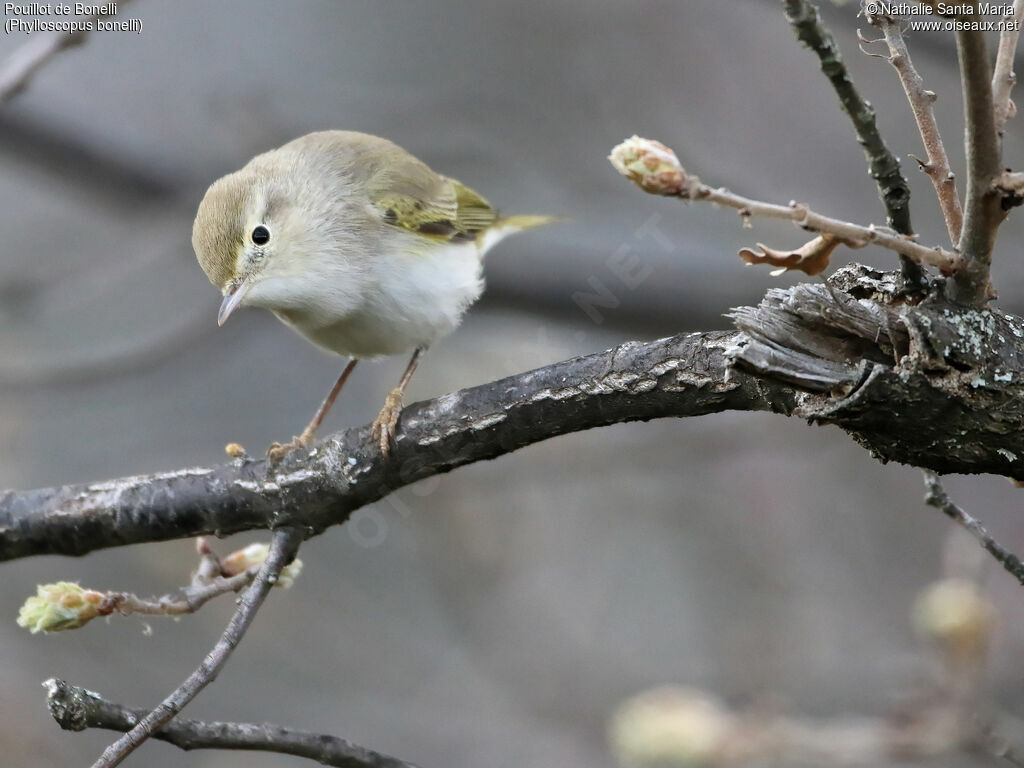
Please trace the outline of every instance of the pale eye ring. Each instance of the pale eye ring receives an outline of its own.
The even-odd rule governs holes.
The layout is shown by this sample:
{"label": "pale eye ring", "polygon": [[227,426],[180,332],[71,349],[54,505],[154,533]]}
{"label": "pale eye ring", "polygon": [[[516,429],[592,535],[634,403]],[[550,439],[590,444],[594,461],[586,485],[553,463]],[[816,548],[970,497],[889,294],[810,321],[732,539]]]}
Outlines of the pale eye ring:
{"label": "pale eye ring", "polygon": [[269,242],[270,238],[270,232],[264,225],[258,225],[252,230],[251,237],[252,241],[255,245],[262,246]]}

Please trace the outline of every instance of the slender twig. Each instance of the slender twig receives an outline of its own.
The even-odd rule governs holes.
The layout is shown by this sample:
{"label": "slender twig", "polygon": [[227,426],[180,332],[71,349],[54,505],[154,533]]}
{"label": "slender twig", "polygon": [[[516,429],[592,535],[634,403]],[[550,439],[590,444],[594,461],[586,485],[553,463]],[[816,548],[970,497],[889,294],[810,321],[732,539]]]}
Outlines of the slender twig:
{"label": "slender twig", "polygon": [[[993,183],[1000,172],[1000,148],[994,120],[991,80],[992,75],[987,55],[984,33],[975,29],[963,29],[956,32],[965,114],[965,142],[968,172],[964,210],[964,225],[958,246],[965,259],[966,265],[949,283],[951,298],[961,303],[977,306],[983,306],[992,296],[989,278],[992,253],[997,229],[1005,215]],[[978,20],[975,12],[971,20]]]}
{"label": "slender twig", "polygon": [[1012,115],[1012,104],[1010,95],[1017,79],[1013,66],[1015,54],[1020,33],[1020,26],[1024,19],[1024,0],[1016,0],[1013,9],[1012,24],[1005,30],[1001,32],[995,65],[993,69],[992,86],[995,128],[1000,137],[1003,135],[1006,122]]}
{"label": "slender twig", "polygon": [[[822,70],[836,92],[843,110],[849,116],[869,164],[870,174],[876,183],[887,214],[887,224],[899,234],[908,235],[913,233],[909,210],[910,188],[901,170],[899,160],[887,147],[877,127],[875,111],[861,96],[850,77],[835,40],[819,19],[816,7],[806,0],[782,0],[787,19],[795,30],[798,39],[818,56]],[[901,264],[905,280],[913,284],[920,284],[922,276],[919,266],[906,255],[901,254]]]}
{"label": "slender twig", "polygon": [[[37,72],[63,51],[83,43],[89,34],[89,29],[83,26],[70,32],[60,31],[34,32],[32,39],[17,49],[0,64],[0,102],[6,101],[24,90]],[[97,13],[83,17],[77,17],[73,20],[82,24],[94,23],[99,19],[105,18],[117,12],[116,8],[110,13]],[[123,6],[131,0],[121,0],[117,5]]]}
{"label": "slender twig", "polygon": [[887,59],[897,72],[919,130],[927,156],[927,162],[920,163],[921,168],[929,177],[934,187],[947,228],[951,244],[955,247],[962,235],[963,213],[955,185],[955,181],[938,127],[933,108],[937,97],[933,91],[925,89],[923,81],[913,64],[898,22],[887,15],[873,15],[868,17],[869,21],[880,28],[891,54]]}
{"label": "slender twig", "polygon": [[280,528],[274,532],[269,552],[255,579],[239,599],[239,606],[220,639],[201,664],[186,680],[157,707],[139,721],[130,731],[107,748],[94,764],[92,768],[112,768],[120,763],[158,729],[170,721],[204,688],[214,680],[248,629],[281,571],[294,557],[301,542],[301,537],[295,528]]}
{"label": "slender twig", "polygon": [[703,183],[696,175],[688,174],[670,148],[654,140],[633,136],[613,148],[608,160],[620,173],[647,193],[678,198],[685,201],[702,200],[737,209],[746,224],[753,215],[788,220],[806,231],[831,235],[853,249],[873,243],[908,257],[916,263],[935,266],[948,275],[964,265],[958,254],[938,247],[925,247],[916,242],[913,236],[902,235],[873,225],[863,226],[824,216],[811,210],[807,204],[792,201],[787,205],[772,204],[739,196],[724,188],[713,188]]}
{"label": "slender twig", "polygon": [[[167,742],[184,750],[205,749],[243,750],[272,752],[310,759],[322,764],[339,768],[417,768],[413,764],[361,747],[336,736],[295,730],[272,724],[209,722],[181,719],[175,719],[153,732],[152,738]],[[93,692],[56,679],[44,681],[49,711],[61,728],[74,731],[95,728],[127,732],[148,713],[144,710],[131,709],[105,699]]]}
{"label": "slender twig", "polygon": [[1024,586],[1024,562],[997,542],[979,521],[960,507],[950,499],[937,474],[929,470],[923,471],[926,488],[925,502],[941,511],[972,534],[986,551],[990,553],[1002,566]]}
{"label": "slender twig", "polygon": [[154,599],[142,599],[131,593],[111,592],[105,594],[104,603],[110,605],[110,613],[117,613],[122,615],[139,614],[172,616],[193,613],[213,598],[229,592],[236,592],[252,582],[258,571],[256,567],[230,577],[216,577],[207,584],[193,585],[183,589],[177,594]]}
{"label": "slender twig", "polygon": [[744,218],[758,216],[792,221],[797,227],[812,232],[832,235],[844,241],[848,246],[857,248],[873,244],[892,250],[911,259],[918,264],[935,266],[948,274],[962,268],[963,262],[959,254],[937,246],[929,247],[922,245],[907,237],[870,225],[864,226],[821,215],[811,210],[807,204],[792,202],[787,205],[780,205],[754,200],[737,195],[724,188],[712,188],[702,183],[696,177],[690,176],[688,188],[680,197],[684,199],[702,200],[737,209]]}

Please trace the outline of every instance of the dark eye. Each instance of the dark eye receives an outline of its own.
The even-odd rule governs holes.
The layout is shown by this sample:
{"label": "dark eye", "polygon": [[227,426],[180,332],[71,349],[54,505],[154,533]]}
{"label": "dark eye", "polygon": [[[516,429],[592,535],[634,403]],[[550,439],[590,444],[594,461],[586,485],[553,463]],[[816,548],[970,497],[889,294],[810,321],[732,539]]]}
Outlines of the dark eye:
{"label": "dark eye", "polygon": [[264,225],[258,225],[252,230],[251,237],[253,243],[260,246],[265,245],[270,239],[270,232]]}

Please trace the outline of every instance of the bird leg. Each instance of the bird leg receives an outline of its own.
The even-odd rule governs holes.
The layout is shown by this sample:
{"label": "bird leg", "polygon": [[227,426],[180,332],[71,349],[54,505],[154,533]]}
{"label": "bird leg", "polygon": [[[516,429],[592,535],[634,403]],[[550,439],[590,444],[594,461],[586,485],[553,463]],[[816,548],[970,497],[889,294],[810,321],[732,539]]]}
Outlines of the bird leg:
{"label": "bird leg", "polygon": [[292,441],[283,444],[276,442],[269,447],[267,455],[271,462],[276,464],[293,450],[309,447],[313,440],[316,432],[327,415],[352,371],[358,362],[358,358],[354,358],[349,361],[329,393],[307,426],[299,436],[293,437]]}
{"label": "bird leg", "polygon": [[386,458],[390,455],[391,446],[394,439],[395,430],[400,413],[403,407],[403,394],[416,368],[423,349],[418,347],[413,353],[408,365],[397,386],[388,394],[383,407],[372,426],[372,438],[379,441],[382,455]]}

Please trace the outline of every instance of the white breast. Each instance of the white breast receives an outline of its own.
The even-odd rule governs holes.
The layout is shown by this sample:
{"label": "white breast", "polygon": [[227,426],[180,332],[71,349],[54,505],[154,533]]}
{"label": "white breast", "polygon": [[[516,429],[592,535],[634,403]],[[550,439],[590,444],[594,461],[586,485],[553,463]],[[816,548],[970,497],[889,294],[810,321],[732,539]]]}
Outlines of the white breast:
{"label": "white breast", "polygon": [[[363,358],[397,354],[430,345],[456,328],[465,312],[483,291],[481,248],[473,242],[433,243],[426,249],[404,232],[396,232],[396,237],[372,259],[362,280],[362,301],[359,307],[325,325],[323,315],[289,311],[276,312],[279,318],[315,344],[338,354]],[[410,243],[416,249],[410,252]]]}

